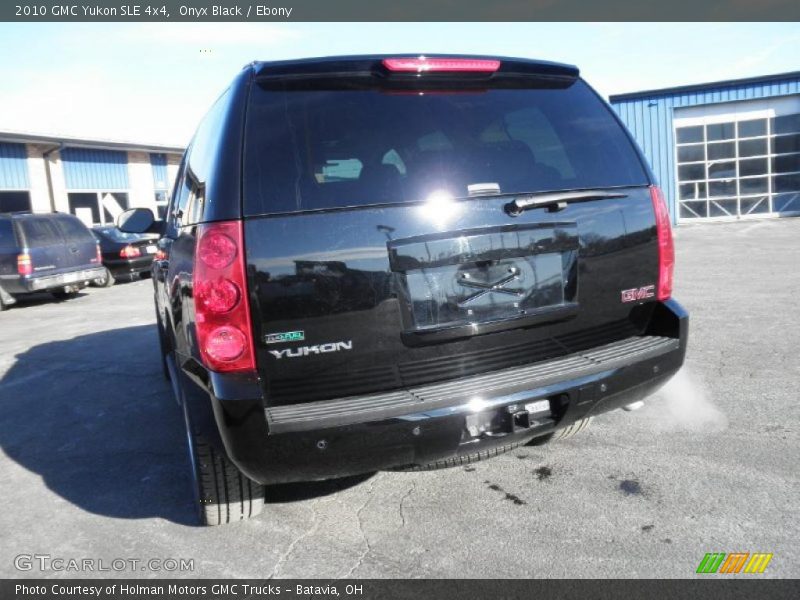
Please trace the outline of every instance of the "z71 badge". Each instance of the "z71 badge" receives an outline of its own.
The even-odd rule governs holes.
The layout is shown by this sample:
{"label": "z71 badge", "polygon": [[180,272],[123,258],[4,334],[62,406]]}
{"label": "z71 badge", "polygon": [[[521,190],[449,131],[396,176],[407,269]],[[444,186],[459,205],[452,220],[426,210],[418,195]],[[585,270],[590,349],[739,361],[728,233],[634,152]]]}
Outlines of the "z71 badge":
{"label": "z71 badge", "polygon": [[655,297],[655,285],[649,285],[643,287],[630,289],[621,291],[621,301],[624,303],[637,301]]}

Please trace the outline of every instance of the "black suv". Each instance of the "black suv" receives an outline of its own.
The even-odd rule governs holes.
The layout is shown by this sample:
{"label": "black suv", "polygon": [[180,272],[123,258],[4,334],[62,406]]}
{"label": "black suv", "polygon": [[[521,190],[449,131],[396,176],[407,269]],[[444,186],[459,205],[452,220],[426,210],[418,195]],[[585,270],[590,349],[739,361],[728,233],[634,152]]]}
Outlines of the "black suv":
{"label": "black suv", "polygon": [[90,281],[105,274],[96,240],[89,230],[77,217],[66,214],[41,214],[15,213],[11,214],[0,214],[0,310],[16,301],[17,297],[35,292],[48,291],[59,299],[67,299],[73,296]]}
{"label": "black suv", "polygon": [[207,525],[256,515],[263,507],[264,484],[338,477],[384,469],[437,469],[494,456],[521,444],[538,443],[582,429],[592,415],[637,403],[667,381],[684,363],[688,315],[672,297],[673,248],[668,210],[643,157],[613,112],[570,65],[509,58],[432,56],[356,56],[252,64],[246,67],[211,108],[186,152],[165,222],[155,222],[150,210],[133,208],[118,221],[124,232],[161,231],[153,273],[158,326],[165,369],[183,410],[200,515]]}

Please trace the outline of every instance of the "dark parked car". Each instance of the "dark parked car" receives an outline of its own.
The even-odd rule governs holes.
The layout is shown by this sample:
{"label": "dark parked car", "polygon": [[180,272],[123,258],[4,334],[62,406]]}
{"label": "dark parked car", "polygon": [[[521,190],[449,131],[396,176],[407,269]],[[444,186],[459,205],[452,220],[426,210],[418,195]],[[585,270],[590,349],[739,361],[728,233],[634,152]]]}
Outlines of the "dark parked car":
{"label": "dark parked car", "polygon": [[16,214],[0,214],[0,309],[15,302],[17,297],[35,292],[48,291],[59,299],[67,299],[73,296],[90,281],[104,274],[96,241],[86,226],[77,217],[66,214]]}
{"label": "dark parked car", "polygon": [[340,477],[385,469],[438,469],[491,457],[522,444],[544,442],[582,429],[593,415],[636,404],[664,384],[684,363],[689,316],[672,297],[673,249],[668,208],[639,150],[612,111],[571,66],[520,59],[481,57],[365,56],[259,63],[247,66],[210,109],[185,154],[165,223],[144,208],[126,211],[118,222],[123,231],[161,231],[153,273],[158,327],[164,366],[183,411],[198,508],[204,524],[217,524],[253,516],[264,508],[264,484]]}
{"label": "dark parked car", "polygon": [[110,287],[118,280],[134,280],[149,273],[157,250],[156,241],[158,236],[150,234],[139,234],[125,233],[112,226],[98,226],[91,229],[100,246],[102,262],[106,270],[103,276],[93,282],[96,286],[105,287]]}

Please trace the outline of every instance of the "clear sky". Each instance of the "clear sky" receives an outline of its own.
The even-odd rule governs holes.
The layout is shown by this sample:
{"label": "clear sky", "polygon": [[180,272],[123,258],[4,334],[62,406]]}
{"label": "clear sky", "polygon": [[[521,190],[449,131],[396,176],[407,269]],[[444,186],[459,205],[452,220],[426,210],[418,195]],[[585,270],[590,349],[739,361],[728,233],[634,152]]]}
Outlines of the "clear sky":
{"label": "clear sky", "polygon": [[249,61],[354,53],[435,52],[509,55],[560,61],[578,65],[589,82],[603,95],[669,86],[800,70],[800,23],[655,23],[527,23],[507,24],[413,23],[379,24],[263,23],[16,24],[2,23],[0,33],[0,131],[19,131],[182,145],[188,141],[200,117],[231,78]]}

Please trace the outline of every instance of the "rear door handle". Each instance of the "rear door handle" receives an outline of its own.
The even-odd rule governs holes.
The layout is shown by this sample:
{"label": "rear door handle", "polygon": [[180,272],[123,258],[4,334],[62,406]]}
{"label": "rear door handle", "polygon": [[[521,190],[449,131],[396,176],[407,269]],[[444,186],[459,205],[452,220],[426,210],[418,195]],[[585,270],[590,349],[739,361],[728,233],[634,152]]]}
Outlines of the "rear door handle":
{"label": "rear door handle", "polygon": [[77,247],[70,247],[69,249],[71,253],[75,254],[76,253],[79,251]]}

